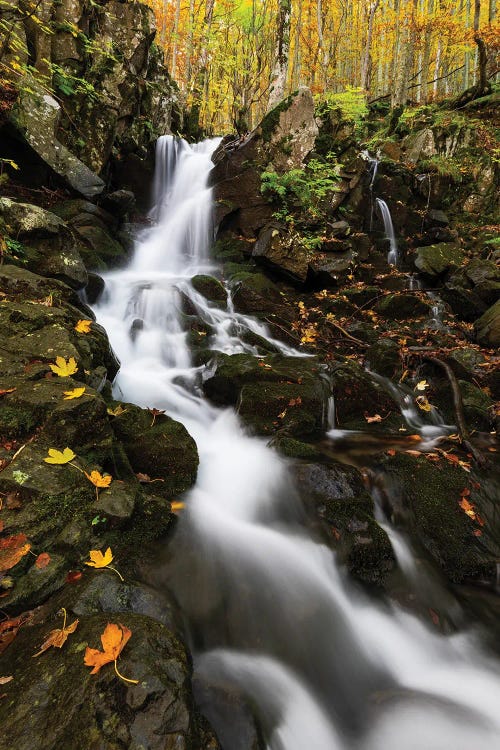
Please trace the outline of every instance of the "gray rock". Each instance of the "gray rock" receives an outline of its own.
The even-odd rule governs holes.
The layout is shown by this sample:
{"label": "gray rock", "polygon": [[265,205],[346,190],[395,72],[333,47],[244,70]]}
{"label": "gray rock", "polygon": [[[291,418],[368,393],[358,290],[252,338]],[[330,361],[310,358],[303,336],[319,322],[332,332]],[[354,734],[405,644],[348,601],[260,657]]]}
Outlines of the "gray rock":
{"label": "gray rock", "polygon": [[417,248],[415,252],[415,258],[414,262],[417,269],[429,276],[434,277],[439,276],[450,270],[461,266],[465,258],[464,252],[456,245],[452,243],[438,243],[438,244]]}
{"label": "gray rock", "polygon": [[482,345],[488,347],[496,347],[500,346],[500,299],[484,313],[479,319],[475,321],[474,326],[477,341]]}

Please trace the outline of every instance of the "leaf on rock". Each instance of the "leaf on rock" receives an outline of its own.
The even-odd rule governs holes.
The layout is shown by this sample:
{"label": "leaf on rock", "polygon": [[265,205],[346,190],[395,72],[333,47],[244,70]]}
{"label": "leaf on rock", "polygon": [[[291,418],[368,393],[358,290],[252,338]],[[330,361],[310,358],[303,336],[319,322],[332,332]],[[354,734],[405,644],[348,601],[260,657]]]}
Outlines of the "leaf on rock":
{"label": "leaf on rock", "polygon": [[371,416],[365,415],[364,419],[368,422],[366,423],[375,423],[382,422],[383,420],[382,416],[378,414],[373,415],[375,416]]}
{"label": "leaf on rock", "polygon": [[82,572],[78,571],[69,571],[66,576],[65,583],[69,583],[72,584],[77,582],[82,576]]}
{"label": "leaf on rock", "polygon": [[64,394],[64,400],[68,400],[77,399],[81,397],[85,391],[87,389],[84,387],[80,387],[69,391],[65,391]]}
{"label": "leaf on rock", "polygon": [[62,452],[56,449],[50,448],[48,450],[48,456],[42,460],[47,463],[52,464],[62,465],[67,463],[74,459],[77,455],[67,446]]}
{"label": "leaf on rock", "polygon": [[176,514],[185,507],[185,503],[181,501],[173,501],[171,504],[171,512],[175,514]]}
{"label": "leaf on rock", "polygon": [[50,562],[51,559],[49,554],[45,552],[42,553],[37,556],[35,563],[36,568],[41,569],[47,567]]}
{"label": "leaf on rock", "polygon": [[118,405],[113,409],[109,407],[107,409],[107,414],[114,417],[118,417],[119,416],[127,411],[125,408],[120,405]]}
{"label": "leaf on rock", "polygon": [[74,328],[77,332],[85,334],[89,333],[91,327],[92,321],[87,319],[81,319],[83,320],[78,320],[78,321]]}
{"label": "leaf on rock", "polygon": [[[80,620],[76,619],[72,624],[66,627],[63,624],[63,628],[50,631],[49,635],[43,643],[39,651],[32,656],[37,657],[43,653],[51,647],[60,648],[63,646],[67,639],[69,634],[74,633]],[[66,620],[66,614],[64,611],[65,618]]]}
{"label": "leaf on rock", "polygon": [[84,472],[89,481],[97,488],[108,488],[112,481],[112,475],[102,475],[97,471],[95,470],[90,473]]}
{"label": "leaf on rock", "polygon": [[5,389],[0,389],[0,397],[1,397],[7,394],[14,392],[16,389],[14,386],[13,388]]}
{"label": "leaf on rock", "polygon": [[7,676],[5,677],[0,677],[0,685],[6,684],[13,680],[14,679],[13,676]]}
{"label": "leaf on rock", "polygon": [[1,655],[15,638],[21,626],[27,622],[31,617],[31,612],[29,613],[25,613],[14,618],[5,620],[0,623],[0,653]]}
{"label": "leaf on rock", "polygon": [[78,368],[75,358],[71,356],[66,362],[65,358],[58,356],[55,364],[49,364],[50,368],[54,373],[60,377],[68,377],[77,372]]}
{"label": "leaf on rock", "polygon": [[417,404],[420,409],[426,412],[430,412],[433,408],[425,396],[421,395],[423,396],[419,396],[415,399]]}
{"label": "leaf on rock", "polygon": [[29,551],[31,546],[27,541],[27,537],[22,533],[0,540],[0,572],[8,570],[15,566]]}
{"label": "leaf on rock", "polygon": [[91,674],[97,674],[101,667],[116,660],[133,633],[126,626],[108,623],[104,631],[101,635],[101,642],[103,647],[103,651],[87,647],[84,658],[85,665],[93,667]]}
{"label": "leaf on rock", "polygon": [[103,568],[108,566],[113,560],[113,555],[110,547],[109,546],[104,554],[99,550],[91,550],[89,553],[90,561],[86,561],[85,564],[91,567],[99,568]]}
{"label": "leaf on rock", "polygon": [[415,387],[415,390],[421,391],[425,391],[428,387],[429,389],[429,385],[426,380],[420,380]]}

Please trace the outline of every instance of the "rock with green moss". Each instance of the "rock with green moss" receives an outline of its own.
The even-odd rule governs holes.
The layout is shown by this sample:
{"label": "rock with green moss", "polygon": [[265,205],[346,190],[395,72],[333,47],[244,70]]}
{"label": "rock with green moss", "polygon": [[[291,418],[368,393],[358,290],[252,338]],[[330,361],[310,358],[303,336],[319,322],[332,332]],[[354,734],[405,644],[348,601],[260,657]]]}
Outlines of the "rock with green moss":
{"label": "rock with green moss", "polygon": [[399,345],[391,339],[385,338],[377,341],[370,346],[366,353],[367,359],[371,370],[392,379],[401,377],[402,371],[402,364]]}
{"label": "rock with green moss", "polygon": [[206,299],[219,307],[225,307],[227,300],[227,293],[224,287],[219,280],[209,275],[200,274],[195,276],[191,279],[191,283],[194,289]]}
{"label": "rock with green moss", "polygon": [[299,384],[286,382],[274,383],[270,382],[245,384],[241,390],[237,410],[244,423],[256,434],[269,435],[280,430],[288,436],[310,437],[320,435],[325,426],[325,402],[327,395],[327,384],[319,380]]}
{"label": "rock with green moss", "polygon": [[360,474],[354,468],[333,462],[327,463],[301,463],[294,468],[299,490],[307,505],[312,507],[324,526],[329,540],[338,551],[339,559],[353,576],[363,582],[382,585],[395,564],[394,555],[390,542],[385,531],[378,526],[373,516],[373,501],[363,485]]}
{"label": "rock with green moss", "polygon": [[275,311],[281,304],[281,297],[277,286],[268,277],[261,273],[240,272],[233,275],[231,282],[233,302],[236,310],[246,314],[264,314]]}
{"label": "rock with green moss", "polygon": [[196,444],[183,425],[163,414],[155,416],[149,411],[132,404],[122,404],[124,411],[113,419],[113,430],[123,445],[126,454],[134,471],[162,481],[154,488],[156,493],[169,498],[190,488],[195,483],[199,461]]}
{"label": "rock with green moss", "polygon": [[79,252],[79,244],[74,234],[62,220],[54,214],[34,205],[16,202],[7,198],[0,198],[0,217],[5,225],[5,230],[19,245],[19,262],[28,263],[31,270],[43,276],[59,279],[75,289],[80,289],[87,284],[88,279],[86,270]]}
{"label": "rock with green moss", "polygon": [[417,248],[414,262],[417,269],[423,273],[430,277],[438,277],[449,271],[461,266],[465,258],[464,252],[456,245],[452,243],[438,243],[438,244]]}
{"label": "rock with green moss", "polygon": [[[346,360],[345,362],[334,363],[330,371],[331,392],[334,398],[335,408],[335,425],[341,429],[365,429],[367,424],[366,417],[378,414],[384,418],[383,429],[387,430],[393,427],[397,429],[400,425],[399,407],[390,393],[378,380],[374,378],[355,362]],[[373,424],[370,428],[375,429],[377,425]]]}
{"label": "rock with green moss", "polygon": [[[468,485],[468,476],[460,467],[451,466],[443,461],[438,464],[432,463],[424,456],[417,457],[399,453],[394,457],[387,460],[384,467],[390,480],[399,486],[408,506],[411,529],[430,554],[453,582],[472,580],[495,580],[497,550],[483,535],[480,537],[474,533],[479,527],[459,506],[463,491]],[[484,516],[482,508],[477,509]]]}
{"label": "rock with green moss", "polygon": [[[70,635],[63,649],[53,649],[39,658],[32,658],[51,629],[62,627],[62,618],[53,611],[43,621],[21,629],[5,656],[5,666],[15,677],[6,690],[0,708],[0,718],[5,743],[23,750],[37,746],[52,750],[72,747],[87,750],[98,747],[108,750],[117,750],[120,746],[158,750],[166,748],[220,748],[214,736],[207,742],[204,728],[195,710],[191,689],[191,664],[185,647],[169,628],[149,617],[133,613],[80,615],[77,630]],[[125,677],[137,680],[137,684],[126,683],[118,678],[111,664],[104,666],[97,675],[92,675],[89,667],[83,663],[86,647],[101,649],[100,636],[109,621],[118,621],[131,631],[132,635],[120,658],[119,670]],[[68,624],[74,621],[76,614],[68,610]],[[64,711],[54,712],[53,705],[64,705]]]}
{"label": "rock with green moss", "polygon": [[494,348],[500,346],[500,301],[497,301],[494,305],[489,308],[479,319],[474,322],[474,328],[477,341],[484,346]]}
{"label": "rock with green moss", "polygon": [[430,316],[430,304],[414,294],[389,294],[385,296],[375,304],[374,308],[377,313],[386,318],[400,320]]}

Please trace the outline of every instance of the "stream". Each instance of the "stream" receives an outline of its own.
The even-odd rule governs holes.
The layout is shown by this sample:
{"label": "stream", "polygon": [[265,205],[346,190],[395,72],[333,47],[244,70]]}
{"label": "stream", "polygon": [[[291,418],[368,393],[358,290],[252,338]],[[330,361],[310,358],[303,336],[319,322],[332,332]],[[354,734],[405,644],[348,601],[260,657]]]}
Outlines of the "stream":
{"label": "stream", "polygon": [[[271,337],[262,323],[234,311],[229,293],[225,310],[210,303],[190,285],[194,274],[218,274],[209,252],[213,235],[211,190],[207,186],[216,139],[192,146],[166,135],[158,141],[154,225],[143,231],[128,267],[106,274],[106,291],[94,310],[122,364],[113,387],[116,398],[163,410],[184,424],[197,443],[201,463],[195,488],[187,494],[174,539],[170,541],[170,562],[163,576],[187,620],[196,673],[212,684],[233,686],[249,700],[269,750],[494,750],[500,743],[500,678],[494,658],[482,652],[473,633],[442,636],[391,602],[376,604],[351,583],[337,565],[334,553],[318,540],[308,524],[286,460],[244,430],[234,410],[216,408],[203,398],[200,386],[206,367],[193,364],[188,343],[189,322],[185,312],[187,303],[214,332],[208,343],[214,351],[257,353],[240,336],[245,329],[266,337],[286,356],[305,356]],[[398,561],[416,586],[426,588],[411,560],[411,549],[403,534],[391,532],[389,520],[380,518],[392,541]]]}

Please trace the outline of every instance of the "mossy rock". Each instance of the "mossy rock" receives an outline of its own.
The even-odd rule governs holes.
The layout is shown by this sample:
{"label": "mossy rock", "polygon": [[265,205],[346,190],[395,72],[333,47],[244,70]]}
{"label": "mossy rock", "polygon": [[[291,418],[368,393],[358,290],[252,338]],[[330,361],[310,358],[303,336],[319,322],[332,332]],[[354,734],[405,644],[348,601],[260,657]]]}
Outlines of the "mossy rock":
{"label": "mossy rock", "polygon": [[257,434],[268,435],[281,429],[288,436],[298,436],[305,437],[320,434],[324,428],[326,391],[326,384],[318,380],[316,382],[299,384],[289,383],[253,383],[247,384],[242,387],[238,404],[238,412],[243,421]]}
{"label": "mossy rock", "polygon": [[[396,424],[392,425],[392,415],[388,420],[384,419],[383,426],[384,432],[392,426],[398,427],[400,423],[399,407],[386,390],[361,367],[352,361],[347,361],[333,365],[331,377],[332,393],[335,402],[336,426],[341,429],[365,429],[367,424],[366,417],[379,414],[384,418],[390,414],[394,415],[396,419]],[[377,424],[369,426],[373,429],[377,430]]]}
{"label": "mossy rock", "polygon": [[339,561],[343,563],[352,576],[365,583],[383,585],[387,576],[394,567],[394,555],[390,541],[385,531],[378,526],[373,516],[373,501],[363,486],[360,474],[352,467],[332,462],[331,463],[299,464],[295,470],[298,487],[307,505],[312,506],[328,534],[328,538],[338,551]]}
{"label": "mossy rock", "polygon": [[[120,746],[157,749],[168,747],[201,747],[190,685],[191,666],[185,647],[166,626],[148,617],[129,613],[119,615],[119,621],[131,630],[132,636],[120,658],[120,672],[139,681],[137,685],[127,685],[117,678],[111,665],[102,668],[98,675],[92,675],[90,668],[84,665],[85,647],[101,648],[100,636],[109,621],[116,621],[117,617],[107,614],[81,616],[75,633],[70,635],[63,649],[52,649],[37,660],[32,658],[51,629],[61,627],[62,619],[54,614],[43,623],[22,628],[4,656],[5,672],[16,677],[6,688],[0,709],[3,736],[6,746],[14,745],[20,750],[42,746],[48,750],[77,747],[81,750],[92,750],[97,747],[107,750],[117,750]],[[75,620],[74,612],[69,611],[69,623]],[[64,708],[54,713],[54,705]]]}
{"label": "mossy rock", "polygon": [[191,283],[194,289],[206,299],[219,307],[225,307],[227,300],[227,293],[224,287],[219,280],[211,276],[199,274],[191,279]]}
{"label": "mossy rock", "polygon": [[385,376],[391,379],[400,377],[402,373],[402,364],[399,345],[396,342],[386,338],[387,339],[381,339],[370,346],[366,353],[366,356],[371,370],[377,373]]}
{"label": "mossy rock", "polygon": [[248,384],[273,382],[271,383],[311,384],[317,381],[324,369],[315,358],[303,358],[287,357],[280,355],[269,355],[265,358],[259,359],[249,354],[240,354],[232,355],[218,354],[214,360],[214,374],[205,381],[203,387],[206,394],[213,402],[222,405],[236,405],[242,388]]}
{"label": "mossy rock", "polygon": [[155,417],[148,411],[132,404],[120,404],[126,410],[114,418],[112,424],[114,432],[122,443],[126,454],[134,471],[149,475],[153,479],[162,479],[154,489],[157,494],[169,498],[190,488],[195,483],[199,461],[196,444],[182,424],[161,413]]}
{"label": "mossy rock", "polygon": [[386,318],[398,320],[427,316],[430,316],[430,308],[429,304],[415,295],[409,294],[388,294],[374,305],[374,309],[377,313]]}
{"label": "mossy rock", "polygon": [[274,312],[278,306],[282,305],[281,295],[276,285],[268,277],[261,273],[249,273],[240,271],[240,273],[234,275],[231,280],[231,284],[233,288],[232,298],[236,310],[245,314],[254,314]]}
{"label": "mossy rock", "polygon": [[465,258],[465,253],[456,245],[452,243],[440,243],[424,247],[418,247],[415,252],[415,265],[418,270],[430,277],[438,277],[449,271],[461,266]]}
{"label": "mossy rock", "polygon": [[474,324],[474,329],[476,334],[476,338],[479,344],[488,347],[496,347],[500,346],[500,299],[484,313]]}
{"label": "mossy rock", "polygon": [[385,468],[390,479],[398,484],[410,508],[412,529],[428,552],[441,567],[450,580],[458,583],[467,580],[494,580],[496,565],[496,551],[489,551],[484,538],[479,539],[473,534],[477,527],[458,505],[463,491],[468,484],[467,476],[461,468],[442,463],[436,464],[430,462],[425,456],[417,457],[399,453],[394,457],[385,461]]}

